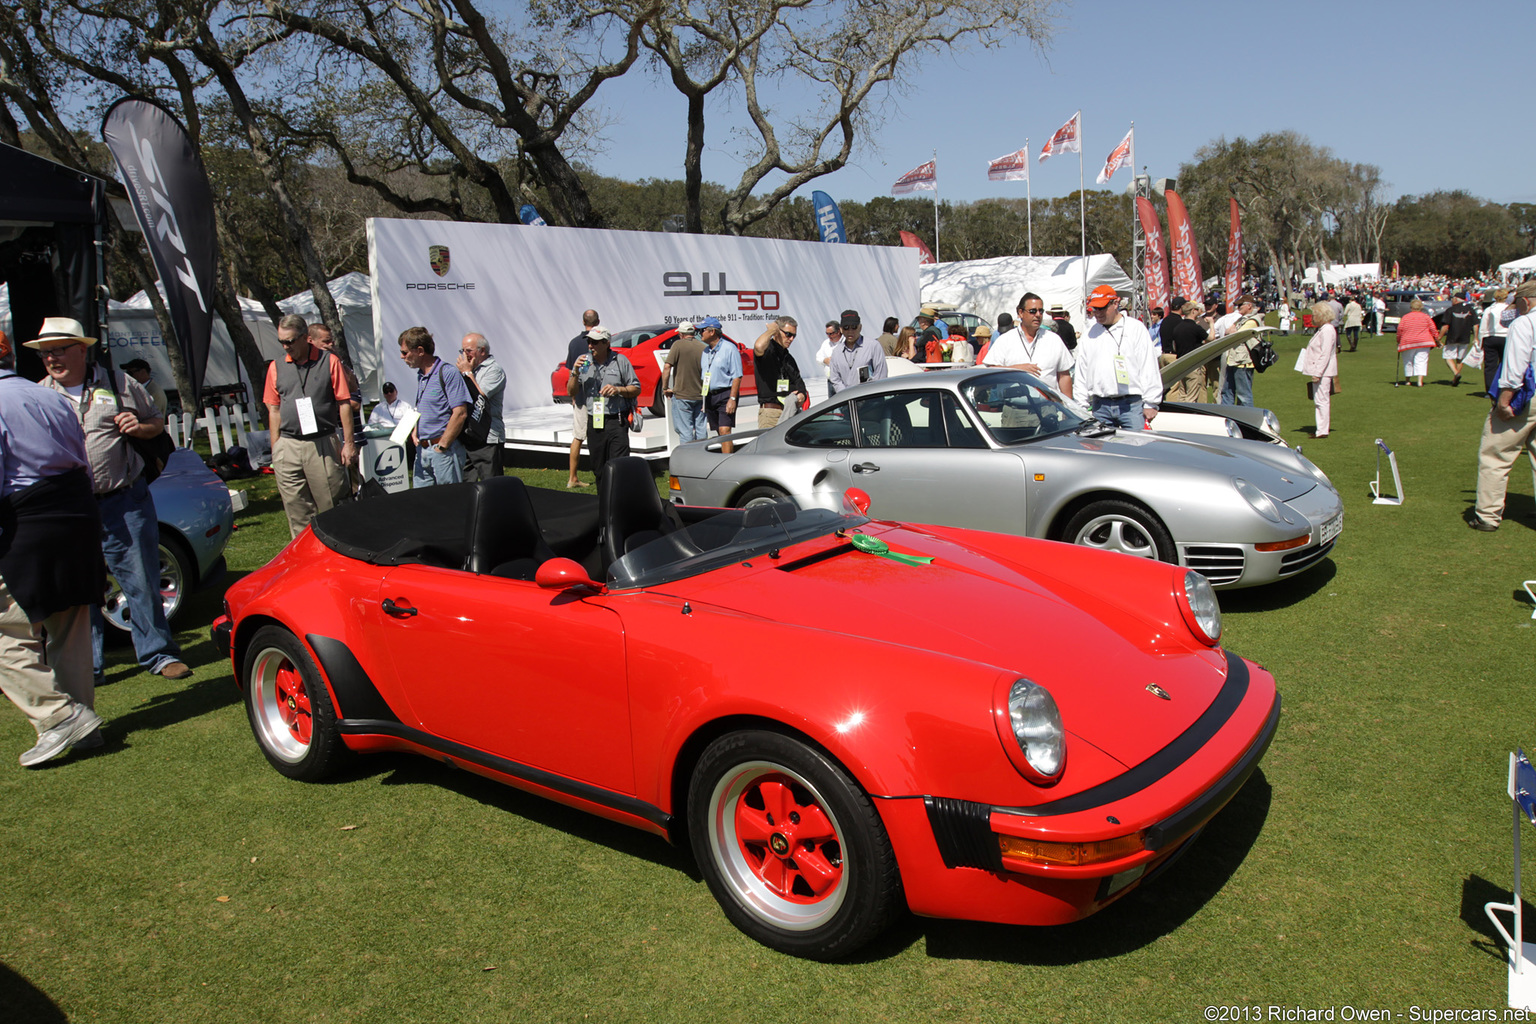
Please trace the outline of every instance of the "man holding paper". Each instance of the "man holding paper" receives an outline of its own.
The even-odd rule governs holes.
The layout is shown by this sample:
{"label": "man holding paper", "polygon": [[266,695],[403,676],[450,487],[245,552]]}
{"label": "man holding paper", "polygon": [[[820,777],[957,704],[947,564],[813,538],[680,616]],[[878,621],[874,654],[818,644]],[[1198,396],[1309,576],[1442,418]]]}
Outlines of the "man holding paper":
{"label": "man holding paper", "polygon": [[[263,399],[269,411],[269,424],[272,440],[272,465],[293,538],[298,536],[315,515],[330,508],[346,495],[348,485],[344,466],[357,461],[353,416],[341,414],[341,405],[350,402],[352,396],[340,359],[310,343],[307,321],[295,314],[280,319],[277,332],[285,356],[269,364]],[[335,442],[338,428],[344,439],[339,451]]]}

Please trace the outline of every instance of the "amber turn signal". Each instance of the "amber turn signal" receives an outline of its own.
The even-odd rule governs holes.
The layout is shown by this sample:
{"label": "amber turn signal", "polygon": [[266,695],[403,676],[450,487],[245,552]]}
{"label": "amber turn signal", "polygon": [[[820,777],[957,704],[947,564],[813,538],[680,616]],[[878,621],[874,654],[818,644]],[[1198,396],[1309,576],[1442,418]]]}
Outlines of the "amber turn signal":
{"label": "amber turn signal", "polygon": [[1079,866],[1118,860],[1141,852],[1144,848],[1143,832],[1136,833],[1095,842],[1077,843],[1060,843],[1003,835],[997,836],[1002,855],[1041,864],[1068,865]]}
{"label": "amber turn signal", "polygon": [[1259,552],[1271,552],[1289,550],[1303,546],[1310,541],[1310,533],[1284,541],[1255,544],[1255,550]]}

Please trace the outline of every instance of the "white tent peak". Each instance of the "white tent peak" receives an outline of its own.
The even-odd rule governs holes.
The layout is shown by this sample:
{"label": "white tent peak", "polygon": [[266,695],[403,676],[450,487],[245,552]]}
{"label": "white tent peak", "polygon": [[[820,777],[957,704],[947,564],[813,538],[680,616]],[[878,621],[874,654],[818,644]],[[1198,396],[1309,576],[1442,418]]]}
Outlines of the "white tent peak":
{"label": "white tent peak", "polygon": [[[368,275],[354,271],[340,276],[327,282],[327,287],[338,307],[356,309],[371,308],[370,280]],[[307,315],[319,313],[311,288],[279,302],[279,308],[285,313]]]}
{"label": "white tent peak", "polygon": [[1025,291],[1039,293],[1048,307],[1059,304],[1072,313],[1079,327],[1084,323],[1086,292],[1105,284],[1124,294],[1130,293],[1132,281],[1110,254],[1094,254],[1087,257],[1087,283],[1084,289],[1083,256],[1015,256],[924,265],[918,268],[922,303],[950,305],[961,311],[975,313],[992,324],[1000,311],[1012,314]]}

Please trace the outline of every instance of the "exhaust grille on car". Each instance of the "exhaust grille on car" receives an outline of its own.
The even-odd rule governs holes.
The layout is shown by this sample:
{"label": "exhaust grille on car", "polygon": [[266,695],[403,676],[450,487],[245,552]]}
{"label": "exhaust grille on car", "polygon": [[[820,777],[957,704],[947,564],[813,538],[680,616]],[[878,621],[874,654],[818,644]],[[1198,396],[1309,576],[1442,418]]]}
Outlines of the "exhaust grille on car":
{"label": "exhaust grille on car", "polygon": [[1289,576],[1300,572],[1308,568],[1327,555],[1331,550],[1335,542],[1331,541],[1322,545],[1286,554],[1282,559],[1280,576]]}
{"label": "exhaust grille on car", "polygon": [[925,796],[924,803],[941,857],[948,868],[969,867],[992,871],[1002,871],[1002,858],[997,839],[990,826],[990,805],[949,798]]}
{"label": "exhaust grille on car", "polygon": [[1245,553],[1242,547],[1219,545],[1188,546],[1184,550],[1186,567],[1201,574],[1214,586],[1234,582],[1242,576],[1245,565]]}

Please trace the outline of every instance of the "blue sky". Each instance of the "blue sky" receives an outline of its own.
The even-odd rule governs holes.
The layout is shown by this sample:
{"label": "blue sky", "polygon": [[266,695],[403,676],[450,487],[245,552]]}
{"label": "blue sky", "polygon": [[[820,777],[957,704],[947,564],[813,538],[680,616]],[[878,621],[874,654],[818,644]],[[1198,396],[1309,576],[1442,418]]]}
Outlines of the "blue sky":
{"label": "blue sky", "polygon": [[[986,162],[1030,142],[1032,155],[1080,107],[1083,112],[1085,182],[1090,186],[1103,161],[1135,120],[1137,162],[1155,178],[1172,175],[1203,145],[1223,134],[1230,139],[1292,128],[1347,161],[1379,165],[1390,197],[1457,188],[1496,202],[1536,202],[1536,142],[1521,117],[1536,75],[1524,37],[1536,6],[1529,0],[1468,0],[1458,3],[1302,0],[1281,5],[1203,0],[1083,0],[1065,9],[1048,50],[975,50],[929,58],[910,89],[888,102],[886,119],[857,147],[849,166],[800,190],[802,196],[819,187],[842,201],[888,195],[892,182],[939,151],[939,197],[955,201],[1025,196],[1024,182],[988,182]],[[608,119],[606,152],[592,160],[598,172],[630,179],[682,177],[685,106],[668,82],[652,74],[633,74],[598,91]],[[729,131],[746,120],[739,105],[715,104],[709,111],[705,179],[732,184],[741,172]],[[1079,187],[1076,154],[1032,164],[1032,191],[1037,198],[1065,195]],[[1106,186],[1123,191],[1131,179],[1124,168]]]}

